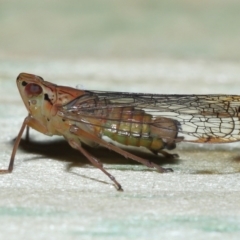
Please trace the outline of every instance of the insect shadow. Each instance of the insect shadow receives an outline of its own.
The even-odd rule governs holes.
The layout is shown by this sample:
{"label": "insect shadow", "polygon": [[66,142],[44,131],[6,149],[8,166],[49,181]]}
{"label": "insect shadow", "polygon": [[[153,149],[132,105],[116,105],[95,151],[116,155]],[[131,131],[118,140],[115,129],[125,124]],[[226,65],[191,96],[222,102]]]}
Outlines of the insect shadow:
{"label": "insect shadow", "polygon": [[[64,139],[59,139],[39,141],[33,140],[27,140],[22,138],[18,148],[26,153],[39,154],[39,157],[35,157],[26,161],[36,160],[43,157],[49,158],[60,161],[69,162],[67,169],[68,171],[73,167],[82,167],[85,165],[91,165],[87,159],[80,153],[76,150],[71,147]],[[128,165],[126,166],[135,165],[142,165],[134,160],[124,158],[124,157],[108,149],[102,147],[94,148],[84,145],[84,148],[91,154],[100,160],[105,166],[106,169],[111,165]],[[151,153],[125,148],[129,152],[142,157],[160,165],[167,164],[177,164],[180,160],[176,158],[167,158],[160,155],[155,155]],[[141,171],[153,171],[153,169],[148,169],[146,166],[145,170],[141,169]],[[129,170],[129,166],[125,168],[121,168],[121,170]],[[11,144],[14,144],[15,139],[13,139]]]}

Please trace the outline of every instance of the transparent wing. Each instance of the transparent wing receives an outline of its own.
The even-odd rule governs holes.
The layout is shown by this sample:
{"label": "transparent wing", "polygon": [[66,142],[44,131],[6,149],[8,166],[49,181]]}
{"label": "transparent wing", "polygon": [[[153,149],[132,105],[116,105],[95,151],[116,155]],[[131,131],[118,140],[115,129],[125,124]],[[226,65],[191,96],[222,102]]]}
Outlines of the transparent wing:
{"label": "transparent wing", "polygon": [[[59,107],[59,111],[64,118],[88,124],[98,125],[100,121],[116,120],[123,121],[127,123],[131,123],[136,120],[131,117],[132,113],[141,115],[144,113],[149,114],[153,117],[149,121],[145,121],[144,124],[155,124],[160,119],[164,118],[176,120],[178,123],[178,137],[182,137],[183,141],[198,142],[202,143],[205,142],[216,143],[240,141],[240,133],[239,135],[240,125],[239,119],[240,113],[240,96],[234,95],[168,95],[152,94],[132,93],[112,92],[90,91],[86,91],[85,94],[77,98],[66,105]],[[119,117],[114,118],[114,116],[108,113],[118,109],[122,109],[123,114],[129,116],[123,119]],[[161,127],[166,129],[168,125],[160,124]],[[171,131],[171,127],[168,129]]]}

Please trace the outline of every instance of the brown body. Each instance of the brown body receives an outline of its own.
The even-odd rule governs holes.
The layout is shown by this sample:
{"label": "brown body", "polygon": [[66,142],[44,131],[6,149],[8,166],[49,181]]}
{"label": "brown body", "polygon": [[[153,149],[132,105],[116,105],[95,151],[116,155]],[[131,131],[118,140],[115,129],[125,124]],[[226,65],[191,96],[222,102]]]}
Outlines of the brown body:
{"label": "brown body", "polygon": [[49,82],[45,81],[40,77],[35,75],[25,73],[21,73],[17,79],[17,85],[24,103],[28,111],[28,115],[25,119],[19,133],[14,146],[8,170],[0,170],[1,174],[11,172],[13,169],[14,158],[23,132],[26,126],[34,129],[46,135],[59,135],[64,137],[72,147],[80,151],[95,166],[105,173],[115,184],[118,190],[122,190],[121,185],[103,167],[100,161],[91,155],[82,147],[81,142],[93,147],[100,145],[117,152],[125,157],[135,160],[151,168],[155,168],[160,172],[168,172],[173,170],[163,168],[154,163],[125,151],[118,147],[113,145],[102,139],[105,136],[124,145],[139,146],[145,147],[156,154],[161,153],[167,156],[174,156],[163,151],[164,148],[169,149],[175,148],[177,142],[181,141],[214,143],[240,141],[239,126],[239,106],[240,96],[214,95],[166,95],[133,93],[86,91],[63,86],[58,86]]}

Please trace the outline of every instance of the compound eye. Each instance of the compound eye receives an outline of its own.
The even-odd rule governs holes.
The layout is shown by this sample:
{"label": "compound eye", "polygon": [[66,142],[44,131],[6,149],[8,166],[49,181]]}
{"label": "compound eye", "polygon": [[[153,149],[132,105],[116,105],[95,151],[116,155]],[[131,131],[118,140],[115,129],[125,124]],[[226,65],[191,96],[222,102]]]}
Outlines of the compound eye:
{"label": "compound eye", "polygon": [[39,85],[32,83],[28,83],[30,84],[27,84],[25,88],[25,92],[29,97],[36,96],[42,93],[43,90],[42,89]]}

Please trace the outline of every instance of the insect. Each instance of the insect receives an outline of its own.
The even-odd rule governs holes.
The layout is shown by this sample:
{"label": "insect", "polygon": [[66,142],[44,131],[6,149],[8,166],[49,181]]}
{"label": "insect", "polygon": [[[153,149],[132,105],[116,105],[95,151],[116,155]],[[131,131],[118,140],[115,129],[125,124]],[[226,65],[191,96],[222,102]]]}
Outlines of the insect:
{"label": "insect", "polygon": [[105,147],[133,160],[140,162],[150,168],[154,168],[160,172],[169,172],[173,170],[169,168],[164,168],[148,160],[130,153],[106,141],[101,137],[106,137],[116,142],[127,145],[136,146],[143,146],[156,154],[160,153],[166,156],[177,157],[166,152],[164,149],[170,150],[176,147],[176,143],[183,141],[198,143],[224,143],[238,141],[240,140],[240,123],[239,119],[240,115],[240,96],[234,95],[170,95],[137,93],[115,92],[82,90],[63,86],[58,86],[52,83],[45,81],[40,77],[35,75],[25,73],[21,73],[17,78],[17,86],[24,103],[28,111],[28,115],[24,120],[21,128],[14,145],[8,169],[4,170],[0,170],[1,174],[12,172],[13,168],[15,155],[23,133],[25,128],[29,127],[49,136],[55,135],[59,135],[64,137],[72,147],[82,153],[94,166],[98,168],[110,178],[118,190],[122,190],[120,183],[108,172],[104,168],[101,162],[84,149],[82,143],[86,144],[92,147],[101,146]]}

